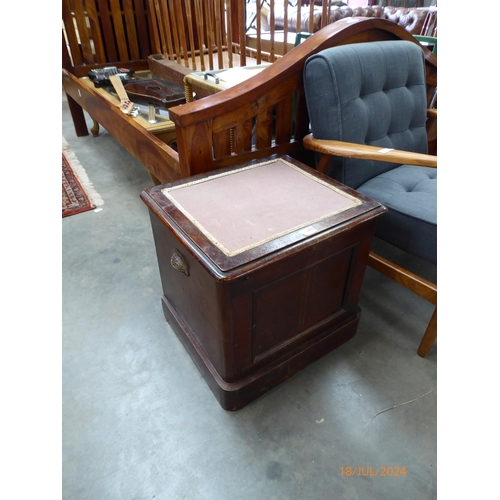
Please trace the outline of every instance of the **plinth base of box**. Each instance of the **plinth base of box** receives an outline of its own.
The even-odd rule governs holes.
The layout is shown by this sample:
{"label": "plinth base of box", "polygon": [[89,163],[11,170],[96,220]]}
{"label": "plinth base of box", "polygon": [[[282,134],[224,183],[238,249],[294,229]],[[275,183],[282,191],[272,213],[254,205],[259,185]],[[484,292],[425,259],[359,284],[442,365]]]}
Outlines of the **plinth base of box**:
{"label": "plinth base of box", "polygon": [[165,318],[195,363],[205,380],[223,409],[230,411],[237,411],[289,378],[294,374],[333,350],[352,338],[356,334],[361,314],[359,308],[353,316],[329,331],[322,332],[314,339],[306,343],[287,357],[260,368],[255,372],[238,381],[230,383],[223,380],[204,353],[203,347],[197,341],[190,331],[188,326],[163,295],[162,304]]}

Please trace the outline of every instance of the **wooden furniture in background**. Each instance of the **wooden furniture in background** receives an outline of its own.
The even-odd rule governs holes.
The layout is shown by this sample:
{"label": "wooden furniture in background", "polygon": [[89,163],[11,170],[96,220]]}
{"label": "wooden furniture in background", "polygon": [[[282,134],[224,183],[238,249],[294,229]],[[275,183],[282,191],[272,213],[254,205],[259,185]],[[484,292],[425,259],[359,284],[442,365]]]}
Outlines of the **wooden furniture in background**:
{"label": "wooden furniture in background", "polygon": [[[309,132],[309,120],[304,97],[302,74],[305,61],[310,55],[332,46],[363,41],[404,39],[419,43],[407,31],[396,24],[385,20],[356,18],[334,23],[305,40],[286,55],[249,80],[211,96],[169,109],[170,119],[175,123],[178,151],[172,149],[109,103],[94,90],[81,83],[75,75],[63,69],[63,83],[66,93],[81,107],[100,123],[132,154],[143,164],[159,183],[163,183],[274,154],[286,154],[308,163],[306,151],[302,140]],[[437,57],[428,50],[422,47],[425,53],[429,102],[434,94],[437,82]],[[231,129],[234,133],[235,149],[231,151]],[[175,67],[180,67],[175,62],[166,61]]]}
{"label": "wooden furniture in background", "polygon": [[[146,0],[77,0],[62,0],[62,68],[76,77],[87,76],[89,70],[109,66],[124,66],[133,70],[149,70],[148,60],[151,50],[149,23]],[[72,97],[68,94],[68,103],[78,137],[89,134],[81,106],[77,105]]]}
{"label": "wooden furniture in background", "polygon": [[[156,123],[150,123],[145,117],[140,115],[136,117],[132,118],[136,124],[151,133],[171,147],[175,144],[175,126],[172,121],[167,118],[166,114],[162,114],[160,115],[156,115]],[[79,81],[93,91],[106,100],[110,105],[119,109],[121,108],[121,102],[118,97],[104,88],[95,88],[93,82],[87,77],[82,77]],[[99,130],[99,123],[94,120],[94,125],[91,131],[93,136],[97,137]],[[149,71],[144,73],[149,75]]]}
{"label": "wooden furniture in background", "polygon": [[[194,71],[200,71],[219,69],[236,66],[243,66],[247,64],[244,46],[245,6],[244,2],[235,2],[227,0],[148,0],[150,9],[152,32],[152,43],[156,54],[163,54],[165,58],[180,64]],[[237,21],[233,27],[233,20]]]}
{"label": "wooden furniture in background", "polygon": [[[428,92],[428,100],[432,99],[437,82],[437,57],[428,50],[420,46],[417,40],[403,28],[388,20],[352,18],[331,24],[304,41],[283,57],[249,80],[211,96],[170,109],[170,118],[175,122],[179,156],[179,171],[183,174],[193,175],[253,159],[266,157],[272,154],[287,154],[307,162],[303,139],[309,132],[309,119],[305,100],[302,74],[305,60],[313,54],[331,46],[375,40],[407,40],[418,45],[425,54]],[[233,129],[235,149],[231,151],[230,138]]]}

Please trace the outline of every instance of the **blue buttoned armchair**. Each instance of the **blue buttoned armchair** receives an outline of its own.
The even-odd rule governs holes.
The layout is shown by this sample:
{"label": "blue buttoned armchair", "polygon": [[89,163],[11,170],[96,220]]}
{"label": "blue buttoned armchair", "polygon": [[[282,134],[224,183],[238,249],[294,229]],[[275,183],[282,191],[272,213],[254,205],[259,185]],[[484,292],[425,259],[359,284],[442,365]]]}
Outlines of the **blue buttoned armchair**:
{"label": "blue buttoned armchair", "polygon": [[[428,119],[427,105],[429,100],[423,48],[416,43],[404,40],[357,43],[329,48],[310,57],[304,66],[304,84],[312,134],[305,137],[304,145],[317,153],[317,169],[385,205],[389,210],[377,223],[376,237],[437,266],[437,157],[428,153],[428,122],[437,120],[437,110],[432,110]],[[372,252],[369,261],[370,265],[431,302],[437,305],[437,286]],[[435,309],[417,352],[422,358],[428,354],[437,336],[437,313]]]}

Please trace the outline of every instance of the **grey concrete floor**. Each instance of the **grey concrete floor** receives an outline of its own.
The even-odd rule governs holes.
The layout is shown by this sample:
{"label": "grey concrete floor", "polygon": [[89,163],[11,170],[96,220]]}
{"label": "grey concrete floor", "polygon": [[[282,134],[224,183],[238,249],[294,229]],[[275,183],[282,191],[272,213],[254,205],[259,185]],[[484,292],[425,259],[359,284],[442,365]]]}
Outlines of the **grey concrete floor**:
{"label": "grey concrete floor", "polygon": [[[104,201],[103,208],[62,219],[62,336],[63,360],[62,417],[62,497],[66,500],[92,499],[99,500],[217,500],[436,499],[437,343],[424,360],[415,353],[433,309],[429,303],[368,268],[360,301],[362,316],[357,336],[238,412],[223,411],[192,361],[164,319],[160,301],[162,293],[148,211],[138,195],[152,184],[145,169],[102,128],[99,137],[76,137],[64,96],[62,106],[62,133]],[[432,279],[436,279],[436,268],[397,253],[395,257]],[[379,250],[390,251],[378,241]]]}

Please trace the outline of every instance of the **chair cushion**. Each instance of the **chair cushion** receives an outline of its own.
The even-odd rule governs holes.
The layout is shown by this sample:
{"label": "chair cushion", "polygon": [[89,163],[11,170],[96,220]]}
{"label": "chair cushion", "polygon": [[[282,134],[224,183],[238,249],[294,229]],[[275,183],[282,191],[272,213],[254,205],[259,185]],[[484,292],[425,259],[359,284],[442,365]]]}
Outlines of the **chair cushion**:
{"label": "chair cushion", "polygon": [[405,165],[401,166],[372,178],[357,188],[358,191],[380,202],[390,210],[378,220],[376,235],[382,239],[408,252],[423,258],[437,265],[437,169]]}

